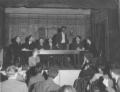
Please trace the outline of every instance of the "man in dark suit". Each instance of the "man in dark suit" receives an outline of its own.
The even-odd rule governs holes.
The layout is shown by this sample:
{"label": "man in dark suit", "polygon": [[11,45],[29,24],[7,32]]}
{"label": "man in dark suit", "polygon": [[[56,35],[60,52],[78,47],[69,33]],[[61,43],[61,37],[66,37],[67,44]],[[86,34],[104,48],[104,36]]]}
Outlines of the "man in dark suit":
{"label": "man in dark suit", "polygon": [[67,49],[67,46],[68,42],[67,35],[65,33],[66,27],[64,26],[60,27],[62,28],[58,28],[58,33],[53,36],[53,42],[55,47],[56,45],[56,49],[64,49],[62,50]]}
{"label": "man in dark suit", "polygon": [[23,45],[23,49],[31,50],[35,49],[35,44],[34,39],[32,35],[31,35],[27,37],[26,36],[25,43]]}

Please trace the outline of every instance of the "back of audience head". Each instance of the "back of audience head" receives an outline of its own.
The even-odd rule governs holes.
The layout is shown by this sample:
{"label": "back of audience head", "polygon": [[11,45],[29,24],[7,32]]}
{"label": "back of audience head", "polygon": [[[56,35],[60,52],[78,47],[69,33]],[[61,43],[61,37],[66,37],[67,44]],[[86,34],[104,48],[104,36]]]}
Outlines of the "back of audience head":
{"label": "back of audience head", "polygon": [[37,75],[37,74],[42,72],[42,65],[38,64],[35,66],[30,68],[29,72],[31,76],[33,76]]}
{"label": "back of audience head", "polygon": [[7,76],[9,77],[14,76],[17,72],[18,70],[16,66],[13,65],[9,66],[6,70]]}
{"label": "back of audience head", "polygon": [[59,92],[76,92],[76,90],[70,85],[65,85],[61,87],[58,91]]}
{"label": "back of audience head", "polygon": [[48,77],[54,78],[58,75],[58,71],[57,67],[50,67],[48,70]]}

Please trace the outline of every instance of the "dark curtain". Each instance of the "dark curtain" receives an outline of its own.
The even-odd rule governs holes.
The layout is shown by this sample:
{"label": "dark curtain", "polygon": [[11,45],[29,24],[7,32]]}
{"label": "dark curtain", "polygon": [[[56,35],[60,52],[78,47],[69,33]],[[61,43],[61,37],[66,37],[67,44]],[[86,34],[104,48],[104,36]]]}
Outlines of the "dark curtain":
{"label": "dark curtain", "polygon": [[105,59],[105,52],[106,54],[105,47],[105,39],[106,41],[105,37],[106,31],[106,27],[105,22],[101,22],[101,23],[96,24],[96,36],[95,34],[96,38],[97,47],[99,54],[100,55],[102,55]]}
{"label": "dark curtain", "polygon": [[4,14],[4,8],[1,8],[0,6],[0,49],[3,48],[4,44],[4,20],[5,18],[4,19],[5,15],[4,17],[5,12]]}
{"label": "dark curtain", "polygon": [[92,11],[91,18],[91,37],[93,41],[95,44],[97,50],[99,54],[99,56],[101,56],[105,59],[107,51],[106,53],[107,50],[106,49],[107,44],[106,46],[107,42],[107,38],[106,40],[107,36],[107,18],[105,13],[103,12],[105,11],[98,10],[96,11]]}

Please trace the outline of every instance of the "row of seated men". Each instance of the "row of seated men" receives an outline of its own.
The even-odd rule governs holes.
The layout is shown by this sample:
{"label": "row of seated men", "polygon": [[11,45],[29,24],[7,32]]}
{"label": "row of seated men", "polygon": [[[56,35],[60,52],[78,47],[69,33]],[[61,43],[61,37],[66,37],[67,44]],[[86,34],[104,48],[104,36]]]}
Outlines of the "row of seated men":
{"label": "row of seated men", "polygon": [[[48,72],[44,71],[44,70],[41,64],[37,64],[37,65],[26,70],[25,75],[21,73],[21,69],[17,68],[19,67],[13,66],[14,65],[8,67],[5,73],[0,73],[3,77],[4,76],[4,80],[2,80],[0,87],[1,88],[1,92],[120,92],[120,77],[116,79],[117,78],[113,76],[111,72],[111,68],[107,65],[109,64],[97,65],[97,64],[90,61],[89,61],[84,64],[84,68],[81,71],[77,79],[75,81],[74,79],[74,84],[70,86],[65,85],[67,86],[60,87],[60,85],[56,83],[54,79],[55,79],[58,73],[58,68],[54,66],[55,67],[50,67],[48,70]],[[6,77],[8,78],[5,79],[5,77]],[[66,89],[67,88],[69,89]]]}
{"label": "row of seated men", "polygon": [[[9,61],[11,58],[11,63],[14,63],[16,61],[21,61],[20,59],[22,58],[23,60],[22,61],[26,62],[29,56],[30,58],[31,54],[32,53],[24,52],[26,53],[22,53],[23,51],[28,50],[34,50],[36,47],[39,51],[40,49],[51,50],[67,50],[65,49],[76,50],[81,51],[86,50],[93,54],[95,56],[97,56],[97,51],[95,46],[93,42],[88,38],[86,38],[83,42],[82,39],[80,36],[77,35],[75,38],[74,37],[72,43],[69,44],[69,42],[67,38],[67,34],[65,34],[66,27],[62,27],[58,29],[58,33],[56,34],[51,38],[46,39],[42,38],[39,38],[41,39],[35,41],[32,35],[31,35],[27,37],[26,36],[25,43],[22,44],[21,42],[21,38],[18,36],[17,36],[13,39],[12,40],[12,44],[9,45],[8,50],[9,53],[7,58],[10,57]],[[42,62],[42,57],[41,60]]]}

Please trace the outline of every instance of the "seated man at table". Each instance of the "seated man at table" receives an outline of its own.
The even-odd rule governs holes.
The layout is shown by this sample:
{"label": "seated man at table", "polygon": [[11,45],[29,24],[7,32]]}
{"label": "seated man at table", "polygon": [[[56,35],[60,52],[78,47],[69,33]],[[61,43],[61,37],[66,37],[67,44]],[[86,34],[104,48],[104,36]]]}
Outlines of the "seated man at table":
{"label": "seated man at table", "polygon": [[83,51],[84,49],[82,43],[82,42],[81,38],[82,40],[81,36],[77,35],[74,39],[73,37],[73,40],[69,47],[70,50],[74,50]]}
{"label": "seated man at table", "polygon": [[[70,51],[71,50],[84,51],[84,46],[83,48],[82,40],[81,36],[77,35],[74,39],[73,37],[73,40],[69,47]],[[80,53],[79,55],[79,59],[76,60],[76,62],[73,58],[73,55],[70,55],[72,62],[71,63],[75,66],[80,66],[82,64],[83,60],[83,53]]]}
{"label": "seated man at table", "polygon": [[22,47],[22,53],[23,65],[26,65],[29,57],[32,55],[32,50],[35,49],[35,44],[34,39],[32,35],[31,35],[27,37],[26,36],[25,42]]}

